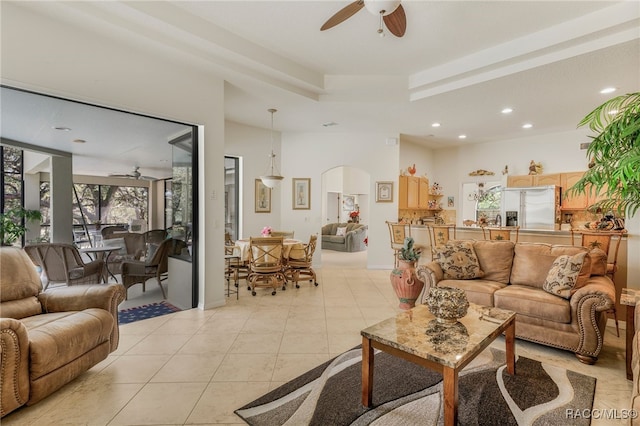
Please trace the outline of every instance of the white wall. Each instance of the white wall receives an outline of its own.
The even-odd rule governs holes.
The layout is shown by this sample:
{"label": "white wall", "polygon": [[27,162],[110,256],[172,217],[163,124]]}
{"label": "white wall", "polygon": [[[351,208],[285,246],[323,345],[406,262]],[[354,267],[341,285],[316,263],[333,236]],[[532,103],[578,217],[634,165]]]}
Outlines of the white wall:
{"label": "white wall", "polygon": [[223,277],[223,206],[216,194],[224,194],[222,174],[224,153],[224,90],[222,80],[195,71],[187,66],[125,43],[117,42],[66,24],[55,22],[13,3],[3,2],[1,21],[2,83],[11,86],[112,107],[182,122],[201,125],[199,142],[200,190],[200,239],[198,247],[201,262],[198,273],[200,285],[200,307],[206,308],[225,304]]}
{"label": "white wall", "polygon": [[[254,200],[255,194],[255,180],[266,173],[269,165],[269,158],[271,147],[271,130],[258,128],[227,121],[225,125],[225,155],[240,157],[242,171],[240,184],[242,197],[240,211],[240,221],[241,225],[240,234],[241,239],[259,235],[264,226],[270,226],[273,230],[284,229],[293,229],[285,222],[281,222],[281,202],[282,186],[291,181],[286,179],[279,186],[271,190],[271,213],[256,213]],[[276,166],[281,170],[280,139],[280,133],[274,130],[273,137],[274,149]]]}
{"label": "white wall", "polygon": [[[322,174],[328,170],[340,166],[359,168],[370,174],[370,183],[369,194],[374,194],[376,181],[394,181],[394,203],[375,203],[375,197],[369,197],[369,211],[367,221],[369,227],[368,268],[391,268],[393,264],[393,253],[390,247],[388,231],[385,220],[397,220],[397,188],[399,145],[385,145],[385,139],[398,135],[381,134],[303,133],[282,133],[282,159],[284,180],[281,190],[281,203],[282,223],[286,223],[288,228],[296,229],[296,238],[307,240],[312,233],[319,233],[322,225]],[[291,177],[302,178],[311,178],[311,210],[293,210],[291,205],[292,189]]]}
{"label": "white wall", "polygon": [[396,174],[398,175],[403,172],[408,175],[407,168],[415,164],[416,170],[416,176],[426,176],[431,182],[438,181],[434,179],[435,175],[434,158],[434,152],[432,149],[404,140],[401,136],[400,141],[400,145],[399,166]]}

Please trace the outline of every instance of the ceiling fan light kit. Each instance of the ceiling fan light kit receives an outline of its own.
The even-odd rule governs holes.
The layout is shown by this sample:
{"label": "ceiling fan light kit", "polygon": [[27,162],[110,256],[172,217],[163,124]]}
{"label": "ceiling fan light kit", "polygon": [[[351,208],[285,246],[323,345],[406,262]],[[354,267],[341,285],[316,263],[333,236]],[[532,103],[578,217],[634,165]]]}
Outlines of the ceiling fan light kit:
{"label": "ceiling fan light kit", "polygon": [[380,23],[377,32],[381,37],[384,37],[383,21],[389,31],[397,37],[403,37],[406,31],[406,16],[400,0],[356,0],[337,12],[322,25],[321,32],[338,25],[352,16],[364,7],[371,13],[380,17]]}
{"label": "ceiling fan light kit", "polygon": [[271,114],[271,131],[270,136],[271,142],[271,146],[269,166],[267,170],[267,174],[260,176],[262,183],[266,186],[270,188],[274,188],[280,184],[284,177],[280,175],[278,170],[275,164],[275,158],[276,156],[273,151],[273,114],[278,111],[273,108],[267,109]]}

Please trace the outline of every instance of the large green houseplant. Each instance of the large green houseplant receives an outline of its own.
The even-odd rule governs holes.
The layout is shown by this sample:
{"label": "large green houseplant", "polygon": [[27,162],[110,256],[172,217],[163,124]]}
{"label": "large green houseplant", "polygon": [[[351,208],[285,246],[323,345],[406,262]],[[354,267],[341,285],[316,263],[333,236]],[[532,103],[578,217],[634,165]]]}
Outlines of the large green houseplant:
{"label": "large green houseplant", "polygon": [[605,195],[602,200],[591,207],[600,208],[603,212],[615,211],[619,214],[626,214],[630,217],[635,215],[640,206],[640,93],[631,93],[616,97],[607,101],[595,109],[579,123],[579,127],[588,125],[591,130],[596,133],[587,150],[587,155],[591,162],[590,167],[581,179],[568,190],[570,194],[581,194],[592,193]]}
{"label": "large green houseplant", "polygon": [[28,229],[23,224],[23,218],[25,222],[40,220],[42,219],[41,211],[35,210],[28,210],[21,207],[8,210],[3,213],[0,213],[0,245],[4,246],[8,246],[12,245],[26,233]]}

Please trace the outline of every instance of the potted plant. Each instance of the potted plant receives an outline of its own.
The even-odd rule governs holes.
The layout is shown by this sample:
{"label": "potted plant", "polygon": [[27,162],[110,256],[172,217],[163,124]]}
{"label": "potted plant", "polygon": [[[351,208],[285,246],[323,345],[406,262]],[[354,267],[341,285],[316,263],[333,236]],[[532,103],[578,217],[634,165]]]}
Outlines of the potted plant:
{"label": "potted plant", "polygon": [[415,306],[415,302],[420,294],[424,286],[424,282],[417,277],[415,267],[421,255],[421,249],[415,247],[415,243],[413,237],[406,237],[403,242],[403,246],[398,253],[398,266],[392,270],[390,277],[391,283],[400,302],[399,307],[402,309],[409,309]]}
{"label": "potted plant", "polygon": [[0,213],[0,244],[3,246],[11,246],[27,232],[28,228],[23,225],[23,218],[26,222],[40,220],[42,219],[41,211],[35,210],[28,210],[21,207],[8,210],[4,213]]}
{"label": "potted plant", "polygon": [[600,105],[590,113],[579,123],[578,127],[588,125],[591,130],[597,133],[593,138],[587,150],[587,157],[591,159],[590,167],[581,179],[568,190],[569,194],[585,194],[589,191],[596,194],[604,194],[603,200],[591,206],[604,212],[609,211],[616,211],[621,215],[626,213],[629,217],[634,216],[640,206],[640,93],[631,93],[613,98]]}

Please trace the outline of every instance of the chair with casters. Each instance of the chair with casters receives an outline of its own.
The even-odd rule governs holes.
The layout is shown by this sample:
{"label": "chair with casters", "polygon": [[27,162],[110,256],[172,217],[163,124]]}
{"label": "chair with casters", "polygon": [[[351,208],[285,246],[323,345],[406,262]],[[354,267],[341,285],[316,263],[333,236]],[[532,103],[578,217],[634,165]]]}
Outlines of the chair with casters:
{"label": "chair with casters", "polygon": [[300,278],[308,278],[309,282],[313,282],[316,287],[318,285],[316,274],[312,267],[313,256],[317,243],[317,234],[311,235],[308,243],[292,247],[289,253],[286,265],[285,272],[287,279],[294,282],[296,288],[300,288],[299,283]]}
{"label": "chair with casters", "polygon": [[451,224],[438,224],[434,225],[428,224],[427,226],[429,232],[432,260],[435,260],[438,247],[443,246],[449,241],[456,239],[456,229],[455,225]]}
{"label": "chair with casters", "polygon": [[284,273],[284,263],[283,259],[284,245],[282,237],[251,237],[249,248],[249,274],[247,280],[249,289],[254,297],[256,294],[256,287],[272,287],[272,295],[276,295],[276,289],[281,285],[283,290],[286,290],[286,279]]}
{"label": "chair with casters", "polygon": [[160,288],[164,299],[166,299],[166,294],[161,282],[166,279],[168,272],[168,259],[169,255],[178,254],[187,246],[184,241],[169,238],[161,242],[156,251],[149,258],[144,261],[135,260],[125,261],[122,262],[122,279],[125,290],[125,298],[127,297],[128,289],[136,284],[142,284],[143,292],[146,291],[146,281],[155,277]]}
{"label": "chair with casters", "polygon": [[[580,230],[571,229],[571,239],[572,245],[576,245],[577,236],[579,235],[579,245],[587,248],[591,250],[598,249],[602,250],[607,255],[607,264],[606,275],[615,283],[615,274],[617,270],[617,258],[622,237],[626,234],[626,230],[608,230],[604,231]],[[613,314],[616,327],[617,336],[619,337],[619,327],[617,315],[617,310],[615,306],[606,312]]]}
{"label": "chair with casters", "polygon": [[497,227],[482,227],[483,235],[484,240],[502,240],[507,241],[511,240],[512,233],[515,237],[514,243],[518,243],[519,232],[520,226],[499,226]]}
{"label": "chair with casters", "polygon": [[387,221],[388,228],[389,228],[391,247],[394,251],[394,268],[398,266],[398,255],[401,248],[403,247],[405,238],[407,237],[411,237],[411,230],[409,224],[392,222]]}
{"label": "chair with casters", "polygon": [[43,291],[46,290],[50,283],[64,283],[68,286],[83,284],[95,284],[100,283],[103,278],[105,269],[104,261],[101,259],[85,263],[80,253],[75,245],[62,243],[38,243],[25,246],[24,250],[29,256],[36,266],[40,266],[47,278]]}

